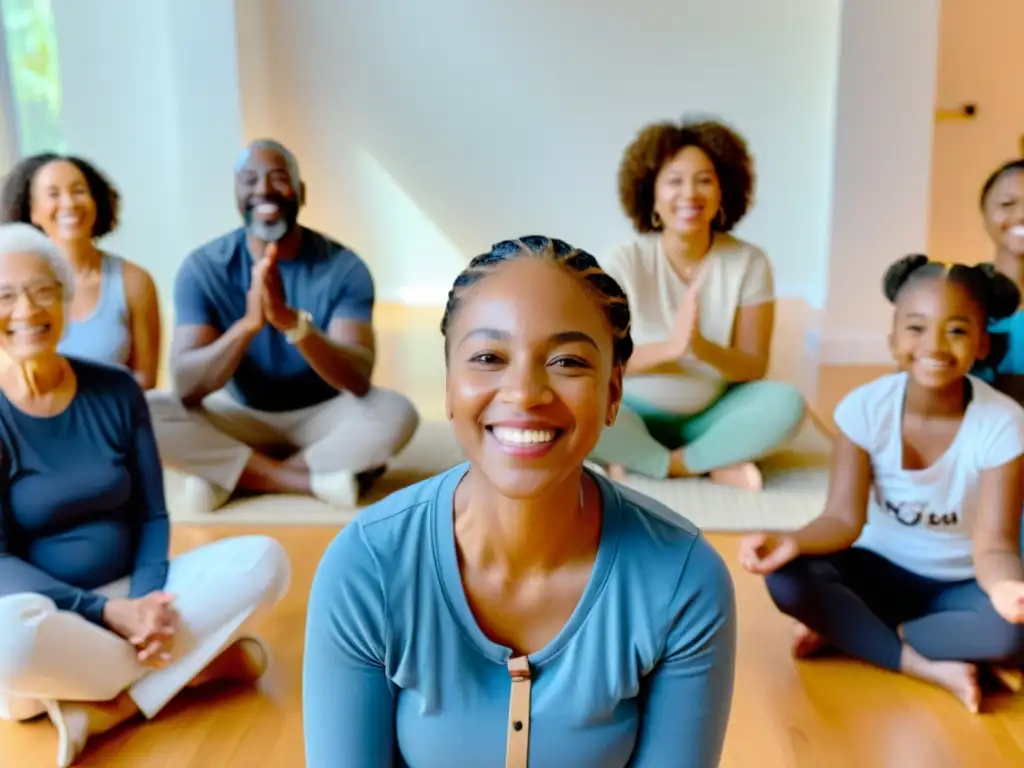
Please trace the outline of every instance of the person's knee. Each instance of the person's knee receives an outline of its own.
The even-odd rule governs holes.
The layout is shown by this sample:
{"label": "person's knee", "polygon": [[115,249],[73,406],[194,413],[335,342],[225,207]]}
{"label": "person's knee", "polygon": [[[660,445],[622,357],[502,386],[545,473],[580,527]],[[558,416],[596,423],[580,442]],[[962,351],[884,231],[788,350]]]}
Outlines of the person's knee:
{"label": "person's knee", "polygon": [[1024,624],[1016,624],[1005,621],[1001,618],[990,631],[994,634],[991,638],[993,650],[992,662],[1024,663]]}
{"label": "person's knee", "polygon": [[291,583],[291,568],[290,559],[286,551],[279,541],[269,536],[254,535],[246,537],[253,559],[250,571],[255,581],[254,586],[258,589],[260,602],[275,603],[279,602],[287,592]]}
{"label": "person's knee", "polygon": [[0,689],[15,690],[19,688],[19,681],[34,662],[36,642],[41,628],[48,618],[58,613],[58,609],[51,599],[35,593],[20,593],[0,598]]}
{"label": "person's knee", "polygon": [[190,421],[190,415],[189,410],[175,393],[161,390],[149,390],[144,393],[153,426],[159,441],[167,429],[175,430],[176,426]]}
{"label": "person's knee", "polygon": [[383,432],[392,452],[396,453],[406,446],[418,429],[420,421],[419,413],[409,398],[394,390],[381,388],[372,391],[374,420],[383,427]]}
{"label": "person's knee", "polygon": [[757,383],[758,389],[758,402],[764,413],[772,413],[795,425],[800,423],[803,419],[807,408],[805,398],[798,388],[788,383],[777,381],[762,381]]}
{"label": "person's knee", "polygon": [[781,612],[791,616],[801,613],[801,607],[806,605],[810,598],[810,592],[814,576],[807,567],[804,560],[800,558],[765,576],[767,590],[773,602]]}

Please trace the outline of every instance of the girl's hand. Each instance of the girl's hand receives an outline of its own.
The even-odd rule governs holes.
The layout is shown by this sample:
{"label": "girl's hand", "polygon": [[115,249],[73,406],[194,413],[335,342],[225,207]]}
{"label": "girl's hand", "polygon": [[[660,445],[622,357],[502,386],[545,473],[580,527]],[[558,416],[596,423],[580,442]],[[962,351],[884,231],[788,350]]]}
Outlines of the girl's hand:
{"label": "girl's hand", "polygon": [[775,571],[790,562],[800,554],[798,544],[794,536],[766,533],[748,535],[740,542],[739,557],[739,563],[749,572],[760,575],[765,575]]}
{"label": "girl's hand", "polygon": [[1014,624],[1024,623],[1024,581],[1002,581],[993,586],[989,592],[989,596],[995,610],[1007,621]]}

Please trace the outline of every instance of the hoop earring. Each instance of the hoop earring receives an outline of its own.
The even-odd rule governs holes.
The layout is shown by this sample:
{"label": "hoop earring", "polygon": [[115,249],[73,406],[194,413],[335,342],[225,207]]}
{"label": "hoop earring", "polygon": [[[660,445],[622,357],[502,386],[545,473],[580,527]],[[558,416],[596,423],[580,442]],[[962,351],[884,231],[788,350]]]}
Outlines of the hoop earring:
{"label": "hoop earring", "polygon": [[655,229],[659,229],[662,225],[662,221],[660,216],[656,211],[652,211],[651,218],[650,216],[652,227]]}

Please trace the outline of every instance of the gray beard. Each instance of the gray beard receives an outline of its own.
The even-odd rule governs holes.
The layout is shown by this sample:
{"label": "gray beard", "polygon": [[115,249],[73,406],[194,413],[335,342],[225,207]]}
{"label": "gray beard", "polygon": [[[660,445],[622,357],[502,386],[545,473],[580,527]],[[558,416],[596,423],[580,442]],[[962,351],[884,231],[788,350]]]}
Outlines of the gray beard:
{"label": "gray beard", "polygon": [[258,239],[267,242],[279,242],[289,231],[289,223],[282,219],[279,219],[275,222],[271,223],[258,220],[254,218],[251,222],[248,229],[249,233]]}

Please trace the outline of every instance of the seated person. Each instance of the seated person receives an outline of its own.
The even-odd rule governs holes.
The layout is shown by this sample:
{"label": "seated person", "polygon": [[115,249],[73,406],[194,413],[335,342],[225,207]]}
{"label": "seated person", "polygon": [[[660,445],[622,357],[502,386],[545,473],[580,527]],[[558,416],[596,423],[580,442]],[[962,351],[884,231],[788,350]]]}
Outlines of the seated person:
{"label": "seated person", "polygon": [[255,682],[267,665],[267,651],[246,629],[260,610],[271,608],[288,588],[289,564],[282,547],[270,538],[255,536],[224,539],[186,553],[168,563],[169,528],[160,462],[143,391],[127,370],[63,356],[56,350],[75,288],[68,262],[45,236],[26,224],[0,225],[0,449],[4,482],[0,500],[0,717],[21,721],[47,712],[59,732],[58,766],[71,766],[91,735],[107,731],[136,715],[152,718],[183,688],[216,679]]}
{"label": "seated person", "polygon": [[187,474],[186,493],[191,506],[209,512],[224,504],[236,488],[265,493],[311,493],[331,505],[356,506],[360,492],[382,472],[387,461],[406,445],[418,426],[418,416],[410,400],[395,392],[370,386],[375,354],[372,322],[374,288],[367,266],[354,252],[297,222],[305,192],[294,156],[278,143],[261,139],[244,150],[236,169],[236,194],[244,225],[193,252],[182,264],[175,285],[176,324],[171,355],[175,394],[155,393],[149,398],[161,454],[166,464]]}
{"label": "seated person", "polygon": [[719,765],[733,690],[736,630],[733,582],[719,555],[692,524],[651,499],[585,470],[584,462],[605,425],[614,422],[621,395],[622,371],[631,354],[630,311],[622,291],[588,254],[555,239],[533,236],[498,244],[472,262],[456,280],[441,324],[446,346],[448,416],[469,462],[390,496],[361,513],[330,545],[317,571],[309,602],[303,678],[304,727],[308,768],[363,768],[479,766],[572,766],[576,768],[713,768]]}
{"label": "seated person", "polygon": [[615,426],[604,431],[591,459],[607,466],[613,479],[622,479],[626,470],[655,478],[709,476],[714,481],[749,489],[760,489],[763,477],[753,462],[777,448],[798,429],[806,412],[801,394],[790,384],[763,380],[768,369],[775,311],[771,265],[762,250],[729,234],[747,212],[752,196],[754,173],[744,140],[727,127],[715,122],[658,123],[644,128],[626,151],[619,170],[620,199],[639,236],[600,261],[629,297],[636,350],[626,370],[624,405]]}
{"label": "seated person", "polygon": [[[1018,289],[1024,291],[1024,159],[1007,162],[992,173],[983,186],[980,198],[980,204],[986,230],[995,248],[993,267],[1015,283]],[[974,373],[1021,402],[1024,402],[1024,312],[1018,311],[1008,317],[994,322],[988,331],[1006,352],[999,356],[996,364],[977,368]]]}
{"label": "seated person", "polygon": [[71,265],[75,278],[75,292],[64,337],[58,351],[67,356],[129,368],[144,390],[156,387],[161,349],[161,325],[158,296],[152,276],[139,265],[97,248],[96,241],[113,232],[118,224],[119,196],[115,188],[94,166],[80,158],[46,153],[24,159],[9,173],[0,192],[0,211],[5,221],[30,223],[41,229],[59,248]]}
{"label": "seated person", "polygon": [[794,534],[756,534],[741,542],[740,561],[751,573],[766,574],[769,593],[781,611],[801,622],[794,651],[799,658],[829,646],[884,669],[907,674],[951,690],[971,712],[978,712],[982,698],[977,665],[1019,664],[1024,658],[1024,574],[1017,544],[1021,520],[1024,412],[1013,400],[967,372],[976,361],[987,357],[987,323],[1007,316],[1017,308],[1020,294],[1009,280],[982,267],[938,264],[912,255],[892,265],[885,278],[885,294],[896,305],[891,347],[900,370],[851,391],[835,410],[836,436],[826,508],[820,517]]}

